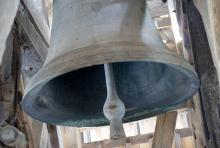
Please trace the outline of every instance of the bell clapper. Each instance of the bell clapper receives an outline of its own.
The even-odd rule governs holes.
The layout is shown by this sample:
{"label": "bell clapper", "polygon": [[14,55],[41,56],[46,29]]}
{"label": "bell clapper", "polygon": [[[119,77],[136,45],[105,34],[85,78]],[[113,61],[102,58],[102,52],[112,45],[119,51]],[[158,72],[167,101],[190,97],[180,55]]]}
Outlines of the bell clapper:
{"label": "bell clapper", "polygon": [[104,64],[105,73],[107,89],[107,96],[103,109],[104,114],[107,119],[110,120],[110,139],[113,140],[118,140],[125,139],[126,137],[122,122],[122,119],[125,113],[125,107],[123,103],[118,96],[115,85],[115,81],[113,71],[112,64]]}

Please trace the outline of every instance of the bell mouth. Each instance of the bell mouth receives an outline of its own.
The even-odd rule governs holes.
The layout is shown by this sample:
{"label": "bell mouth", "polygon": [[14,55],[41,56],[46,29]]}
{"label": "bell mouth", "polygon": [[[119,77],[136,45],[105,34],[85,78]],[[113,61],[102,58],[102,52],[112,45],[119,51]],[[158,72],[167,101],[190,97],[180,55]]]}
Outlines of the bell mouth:
{"label": "bell mouth", "polygon": [[[107,95],[106,88],[104,68],[104,65],[95,65],[62,74],[40,85],[38,85],[29,91],[25,96],[22,103],[23,109],[30,115],[35,118],[47,123],[80,127],[99,126],[109,124],[109,121],[103,116],[103,106]],[[113,68],[118,95],[125,105],[126,112],[122,122],[129,122],[153,116],[172,109],[181,104],[191,97],[192,97],[199,87],[200,83],[196,73],[186,67],[174,64],[164,63],[149,61],[129,61],[127,62],[119,62],[113,63]]]}

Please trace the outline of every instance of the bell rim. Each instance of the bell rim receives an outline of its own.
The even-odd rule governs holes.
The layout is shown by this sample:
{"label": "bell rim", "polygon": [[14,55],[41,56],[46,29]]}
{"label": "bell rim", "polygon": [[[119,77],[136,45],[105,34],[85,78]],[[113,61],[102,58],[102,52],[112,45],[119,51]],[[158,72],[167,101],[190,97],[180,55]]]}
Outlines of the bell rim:
{"label": "bell rim", "polygon": [[[41,69],[33,76],[25,89],[24,96],[31,90],[36,86],[44,82],[47,82],[60,75],[60,74],[64,74],[73,71],[92,66],[99,65],[106,63],[129,62],[135,61],[152,62],[175,65],[183,67],[193,72],[197,75],[192,66],[184,59],[180,56],[167,50],[165,47],[161,48],[157,51],[150,49],[152,47],[147,47],[142,43],[137,43],[137,42],[129,44],[130,42],[121,42],[117,43],[108,43],[100,45],[96,45],[79,48],[78,50],[84,50],[82,49],[91,50],[91,48],[98,48],[102,47],[103,50],[105,47],[105,52],[100,51],[102,50],[97,50],[95,54],[93,53],[87,56],[98,56],[97,52],[98,54],[104,57],[98,61],[93,60],[93,61],[88,62],[91,64],[83,63],[83,61],[86,61],[91,58],[84,57],[84,58],[81,57],[85,55],[80,56],[76,55],[75,57],[71,57],[69,61],[64,58],[59,58],[62,57],[68,57],[69,55],[80,54],[73,50],[72,51],[59,56],[54,60],[47,62],[48,60],[46,59],[45,63]],[[119,52],[123,52],[126,54],[124,55],[119,55],[117,58],[115,54],[113,54],[108,52],[108,50],[110,51]],[[114,51],[111,46],[118,46],[124,48],[117,51]],[[66,64],[64,63],[68,63],[68,68],[64,68],[64,70],[60,69],[56,69],[58,64],[60,68],[64,66],[61,66]],[[38,77],[41,77],[44,76],[44,79],[38,81]],[[48,74],[46,76],[42,75],[42,73],[46,73]],[[73,65],[74,61],[76,61],[77,65]],[[124,47],[132,49],[130,50],[123,49],[126,48]],[[129,53],[130,58],[127,58],[127,57]],[[114,58],[109,59],[110,56]],[[105,57],[102,55],[108,55]],[[60,60],[57,62],[56,64],[56,60]],[[86,51],[80,51],[83,52],[88,52]],[[46,72],[42,70],[46,70]],[[50,71],[50,73],[47,72],[48,71]],[[82,61],[81,63],[79,62]],[[32,82],[34,81],[35,83]]]}
{"label": "bell rim", "polygon": [[[195,86],[194,90],[189,97],[192,97],[196,93],[198,88],[199,88],[200,82],[198,77],[192,66],[183,58],[171,52],[166,50],[166,48],[162,48],[157,51],[151,49],[147,47],[141,43],[136,43],[131,45],[127,45],[119,43],[111,43],[104,46],[97,45],[96,48],[101,48],[105,47],[104,53],[101,49],[98,53],[100,54],[92,54],[87,57],[80,57],[74,58],[69,55],[73,55],[77,52],[73,51],[60,56],[65,57],[72,57],[67,59],[63,58],[60,61],[59,57],[54,60],[50,62],[46,62],[44,66],[40,70],[30,81],[27,86],[25,90],[24,96],[21,103],[23,108],[26,113],[33,117],[37,117],[33,111],[32,113],[28,112],[28,108],[31,109],[27,105],[28,99],[30,99],[31,94],[36,93],[35,88],[39,92],[42,87],[48,82],[60,75],[79,69],[106,63],[128,62],[132,61],[152,62],[170,65],[171,66],[176,66],[180,67],[186,71],[191,72],[195,79]],[[172,108],[176,107],[180,104],[186,101],[189,98],[185,98],[176,104],[169,106],[170,108],[164,110],[164,112],[168,111]],[[90,64],[82,62],[86,60],[91,59],[91,56],[95,59]],[[112,47],[116,48],[117,45],[119,49],[122,45],[123,47],[121,50],[110,53],[109,51],[116,50]],[[90,50],[95,47],[93,46],[80,49],[85,49]],[[93,57],[101,56],[103,58],[97,60]],[[157,114],[156,112],[152,114],[151,112],[152,116]],[[115,53],[120,53],[119,55],[115,55]],[[108,58],[112,56],[114,58]],[[76,64],[74,66],[74,60]],[[65,65],[69,65],[66,68]],[[62,67],[59,69],[56,67]],[[66,125],[64,123],[60,125]],[[91,126],[96,126],[95,124]],[[56,59],[59,59],[57,62]],[[44,120],[39,119],[42,121]],[[111,45],[114,44],[114,46]],[[137,53],[138,50],[138,55]],[[160,112],[161,114],[161,109]],[[50,122],[45,122],[48,123]]]}

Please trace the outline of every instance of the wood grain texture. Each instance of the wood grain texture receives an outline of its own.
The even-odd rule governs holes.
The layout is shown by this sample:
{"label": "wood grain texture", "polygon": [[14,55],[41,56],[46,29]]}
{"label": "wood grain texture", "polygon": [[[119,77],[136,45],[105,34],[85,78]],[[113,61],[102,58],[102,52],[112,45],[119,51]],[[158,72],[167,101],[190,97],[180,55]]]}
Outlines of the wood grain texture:
{"label": "wood grain texture", "polygon": [[[139,135],[128,137],[126,139],[126,146],[134,146],[134,147],[138,145],[151,145],[154,134],[153,133],[149,133],[147,134]],[[97,147],[106,148],[111,148],[112,146],[119,147],[123,145],[125,141],[121,140],[103,140],[101,141],[93,142],[89,143],[85,143],[83,144],[83,148],[99,148]],[[176,128],[175,133],[179,135],[181,139],[185,137],[189,137],[193,136],[193,132],[192,129],[188,128],[185,128],[181,129],[177,129]]]}
{"label": "wood grain texture", "polygon": [[218,75],[217,70],[218,72],[218,66],[217,69],[214,63],[215,58],[213,58],[212,54],[212,50],[209,45],[208,39],[206,33],[204,24],[201,16],[198,11],[195,7],[192,2],[189,1],[186,5],[186,12],[188,20],[189,25],[189,29],[191,40],[195,67],[201,81],[200,93],[201,105],[203,116],[203,120],[206,138],[207,144],[206,146],[212,148],[218,148],[220,144],[220,130],[219,123],[220,125],[219,112],[219,86]]}
{"label": "wood grain texture", "polygon": [[60,148],[59,141],[59,139],[57,131],[56,126],[51,125],[47,125],[47,128],[49,133],[51,145],[52,148]]}
{"label": "wood grain texture", "polygon": [[171,148],[172,146],[174,134],[176,122],[177,116],[177,112],[175,111],[171,112],[169,112],[165,114],[161,115],[157,117],[156,127],[153,142],[152,148]]}
{"label": "wood grain texture", "polygon": [[19,7],[19,11],[16,17],[16,21],[21,27],[27,35],[31,41],[36,50],[44,61],[45,57],[46,59],[47,52],[49,45],[49,43],[45,40],[43,35],[40,32],[38,28],[33,21],[32,22],[31,16],[25,8],[21,5]]}
{"label": "wood grain texture", "polygon": [[[205,137],[205,133],[204,128],[205,130],[205,125],[203,121],[203,110],[200,98],[198,94],[193,97],[193,98],[190,103],[192,105],[190,105],[192,109],[187,116],[188,116],[188,122],[191,129],[192,127],[194,134],[194,142],[196,147],[205,147],[206,143]],[[185,23],[189,21],[187,17],[187,13],[189,13],[189,11],[183,8],[189,8],[187,5],[187,1],[183,0],[178,0],[176,1],[179,10],[177,10],[178,24],[180,24],[183,40],[184,49],[185,49],[187,54],[186,56],[192,64],[194,63],[194,59],[192,51],[191,37],[189,27],[189,23]],[[194,4],[196,5],[199,10],[202,10],[201,14],[204,16],[203,21],[206,22],[205,25],[206,29],[210,29],[210,25],[208,19],[208,11],[206,1],[202,0],[194,0]],[[194,17],[196,16],[190,15],[192,17],[191,20],[193,20],[196,28],[197,29],[204,33],[201,29],[198,29],[198,22],[201,22],[199,21],[195,21]],[[196,44],[201,44],[202,49],[206,49],[207,44],[202,41],[196,41],[199,42]],[[212,36],[210,30],[205,30],[210,34],[206,34],[209,36]],[[197,9],[193,8],[195,9],[190,8],[191,9],[189,10],[194,11]],[[202,39],[204,35],[201,35],[201,33],[197,33],[201,36]],[[197,20],[200,17],[196,17]],[[211,45],[211,42],[209,42],[209,45]],[[198,36],[196,39],[199,40]],[[200,48],[198,48],[200,51],[201,52]],[[193,34],[196,35],[196,33]]]}

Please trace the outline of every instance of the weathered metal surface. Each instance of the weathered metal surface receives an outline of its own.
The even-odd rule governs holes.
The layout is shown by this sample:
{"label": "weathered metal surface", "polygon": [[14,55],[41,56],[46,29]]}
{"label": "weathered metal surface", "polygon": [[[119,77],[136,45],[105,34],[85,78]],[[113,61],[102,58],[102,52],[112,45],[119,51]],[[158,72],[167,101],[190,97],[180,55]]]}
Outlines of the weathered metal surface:
{"label": "weathered metal surface", "polygon": [[114,140],[125,139],[126,136],[125,133],[122,122],[122,119],[125,113],[125,107],[123,103],[118,96],[118,94],[115,85],[116,84],[115,81],[113,69],[112,64],[104,64],[105,74],[106,83],[107,91],[107,97],[105,103],[104,102],[103,112],[105,116],[109,121],[110,119],[110,139]]}
{"label": "weathered metal surface", "polygon": [[102,115],[102,109],[106,96],[106,89],[104,69],[103,63],[112,63],[118,94],[125,105],[126,112],[122,122],[127,122],[149,117],[174,108],[188,99],[196,92],[199,86],[199,81],[197,76],[190,64],[175,54],[167,50],[157,32],[149,14],[145,0],[129,0],[125,1],[121,0],[94,0],[90,1],[72,0],[63,1],[59,0],[54,2],[54,17],[52,29],[51,45],[45,62],[42,68],[31,80],[26,89],[22,104],[24,111],[34,118],[48,123],[72,126],[96,126],[108,124],[108,120]]}

